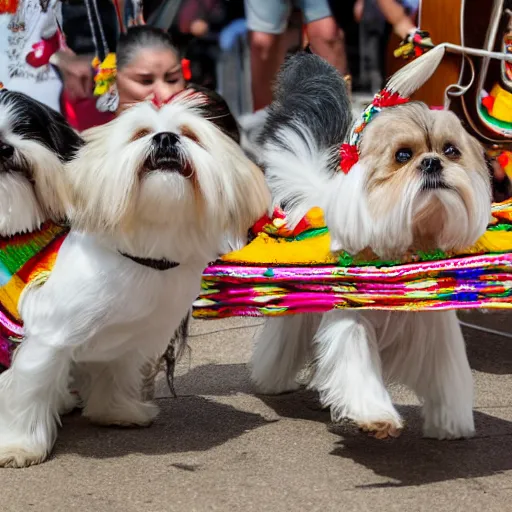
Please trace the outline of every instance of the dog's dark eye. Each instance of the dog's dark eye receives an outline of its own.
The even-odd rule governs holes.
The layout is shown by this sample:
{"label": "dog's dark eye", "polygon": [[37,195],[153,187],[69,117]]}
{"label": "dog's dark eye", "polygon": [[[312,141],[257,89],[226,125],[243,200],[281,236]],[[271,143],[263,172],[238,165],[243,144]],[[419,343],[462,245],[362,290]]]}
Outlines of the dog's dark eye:
{"label": "dog's dark eye", "polygon": [[448,143],[444,145],[443,151],[444,155],[451,159],[455,159],[459,157],[460,157],[461,153],[460,153],[459,149],[452,144]]}
{"label": "dog's dark eye", "polygon": [[412,158],[413,154],[412,149],[408,148],[400,148],[395,154],[395,160],[399,163],[404,163],[408,161]]}

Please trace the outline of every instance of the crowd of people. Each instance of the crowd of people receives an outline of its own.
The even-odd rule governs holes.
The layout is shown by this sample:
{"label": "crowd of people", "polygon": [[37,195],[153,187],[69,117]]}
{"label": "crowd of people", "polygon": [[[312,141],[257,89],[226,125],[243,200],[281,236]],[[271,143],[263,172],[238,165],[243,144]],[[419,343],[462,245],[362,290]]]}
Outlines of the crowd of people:
{"label": "crowd of people", "polygon": [[[24,92],[61,112],[75,128],[80,130],[109,121],[118,109],[116,97],[107,108],[97,108],[98,101],[94,94],[94,77],[97,72],[91,64],[94,55],[102,61],[111,53],[117,52],[117,88],[120,106],[126,101],[137,101],[150,94],[161,95],[184,85],[183,76],[179,76],[180,57],[188,58],[192,82],[215,89],[220,34],[236,20],[243,20],[249,35],[253,110],[258,111],[268,106],[272,97],[272,82],[288,51],[306,46],[336,67],[352,88],[364,86],[357,77],[359,40],[354,43],[352,35],[354,27],[368,19],[374,20],[377,8],[381,23],[390,27],[402,38],[415,29],[414,16],[417,7],[412,0],[401,3],[397,0],[353,0],[350,11],[333,0],[302,0],[298,2],[287,0],[246,0],[242,3],[231,0],[191,0],[162,2],[133,0],[10,0],[0,18],[0,78],[5,88]],[[119,59],[124,44],[133,45],[144,51],[139,58]],[[174,46],[174,59],[166,59],[165,54],[155,49],[154,38],[160,38],[160,44]],[[142,32],[125,29],[142,24],[150,25],[167,34],[165,38],[156,35],[156,31]]]}

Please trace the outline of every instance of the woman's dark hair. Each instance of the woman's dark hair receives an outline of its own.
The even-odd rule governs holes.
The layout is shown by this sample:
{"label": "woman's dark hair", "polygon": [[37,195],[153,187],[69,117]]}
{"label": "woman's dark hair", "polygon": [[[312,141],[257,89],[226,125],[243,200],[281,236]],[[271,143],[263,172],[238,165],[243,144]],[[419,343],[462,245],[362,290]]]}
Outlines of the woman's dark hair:
{"label": "woman's dark hair", "polygon": [[170,50],[178,56],[178,51],[174,45],[170,36],[162,30],[145,25],[130,27],[127,32],[121,35],[118,42],[116,52],[116,61],[117,69],[120,70],[130,62],[141,49],[159,49]]}

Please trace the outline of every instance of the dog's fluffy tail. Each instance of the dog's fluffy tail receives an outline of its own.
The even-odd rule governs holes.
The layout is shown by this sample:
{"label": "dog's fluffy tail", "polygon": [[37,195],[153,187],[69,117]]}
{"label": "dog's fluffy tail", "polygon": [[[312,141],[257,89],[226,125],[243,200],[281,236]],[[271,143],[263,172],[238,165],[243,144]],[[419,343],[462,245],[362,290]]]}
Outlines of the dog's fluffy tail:
{"label": "dog's fluffy tail", "polygon": [[339,164],[339,149],[344,140],[351,123],[351,107],[344,81],[336,69],[319,57],[311,54],[301,53],[290,58],[282,67],[278,77],[274,93],[274,99],[260,141],[263,147],[262,162],[273,197],[274,205],[279,205],[285,209],[291,227],[295,226],[309,209],[316,206],[322,207],[323,194]]}

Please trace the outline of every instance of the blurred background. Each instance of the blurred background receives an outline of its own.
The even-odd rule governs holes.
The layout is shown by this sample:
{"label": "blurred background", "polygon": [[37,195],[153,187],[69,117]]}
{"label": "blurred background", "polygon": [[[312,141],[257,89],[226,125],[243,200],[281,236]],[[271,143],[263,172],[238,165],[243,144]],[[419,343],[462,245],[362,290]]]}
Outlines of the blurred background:
{"label": "blurred background", "polygon": [[[251,55],[249,33],[243,0],[166,0],[144,0],[144,16],[147,22],[164,28],[169,23],[168,30],[183,56],[191,61],[192,82],[216,89],[224,96],[235,114],[239,116],[253,111],[251,88]],[[387,72],[386,63],[401,39],[393,35],[392,25],[386,21],[377,0],[347,0],[341,1],[331,0],[329,6],[339,31],[347,61],[346,74],[350,75],[352,91],[356,101],[360,96],[362,102],[379,89]],[[283,37],[288,54],[308,46],[308,35],[303,12],[298,8],[292,8]],[[413,3],[410,7],[410,14],[413,19],[417,7]]]}

